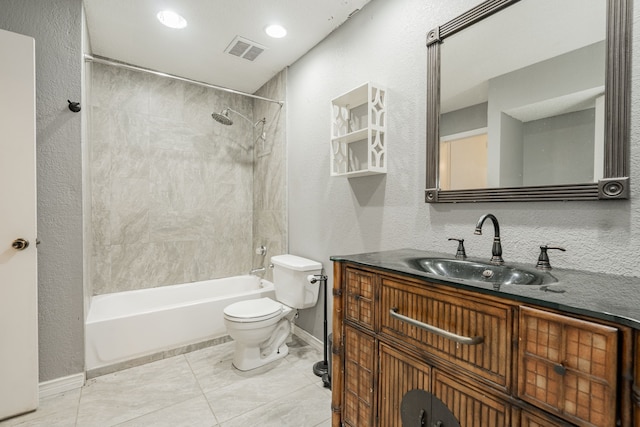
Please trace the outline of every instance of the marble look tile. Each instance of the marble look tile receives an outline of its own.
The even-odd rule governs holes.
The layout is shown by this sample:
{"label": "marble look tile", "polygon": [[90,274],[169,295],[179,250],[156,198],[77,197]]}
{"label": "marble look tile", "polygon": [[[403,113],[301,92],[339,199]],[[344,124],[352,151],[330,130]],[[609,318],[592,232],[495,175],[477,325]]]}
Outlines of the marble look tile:
{"label": "marble look tile", "polygon": [[286,212],[279,211],[258,210],[254,212],[254,241],[260,241],[266,245],[271,255],[283,254],[286,249],[286,237],[287,233],[286,226]]}
{"label": "marble look tile", "polygon": [[[185,265],[185,281],[197,281],[215,278],[234,276],[240,274],[246,274],[251,268],[249,264],[249,258],[245,256],[234,259],[224,255],[229,245],[221,244],[219,241],[212,239],[196,242],[196,247],[194,255]],[[243,242],[237,243],[233,246],[242,246]],[[246,242],[246,249],[248,250],[250,242]]]}
{"label": "marble look tile", "polygon": [[149,109],[149,92],[148,75],[143,73],[128,70],[103,64],[93,63],[91,104],[97,106],[106,106],[112,108],[116,108],[136,113],[148,113]]}
{"label": "marble look tile", "polygon": [[111,244],[111,224],[110,220],[111,216],[110,207],[110,186],[106,181],[107,185],[97,184],[91,186],[91,223],[92,241],[94,245],[107,245]]}
{"label": "marble look tile", "polygon": [[119,178],[149,178],[149,171],[148,154],[150,133],[148,123],[144,116],[119,111],[114,114],[114,129],[112,138],[109,142],[111,157],[111,176]]}
{"label": "marble look tile", "polygon": [[149,241],[149,181],[145,179],[121,178],[114,178],[111,182],[111,207],[110,212],[111,244],[144,243]]}
{"label": "marble look tile", "polygon": [[197,153],[185,151],[158,149],[152,152],[153,163],[151,164],[150,177],[151,206],[157,211],[171,211],[175,212],[194,211],[207,211],[216,207],[212,202],[217,181],[209,179],[208,170],[211,165]]}
{"label": "marble look tile", "polygon": [[214,389],[204,393],[219,422],[223,422],[274,401],[283,396],[290,394],[311,384],[310,380],[300,372],[293,370],[289,363],[281,363],[268,370],[255,373],[251,372],[242,373],[243,377],[224,387]]}
{"label": "marble look tile", "polygon": [[269,366],[252,371],[248,373],[242,372],[232,367],[232,362],[235,343],[231,342],[201,350],[185,355],[204,393],[211,391],[216,390],[243,380],[247,378],[251,378],[275,368],[279,365],[277,362]]}
{"label": "marble look tile", "polygon": [[245,274],[252,268],[251,261],[251,257],[253,253],[252,242],[252,215],[251,211],[245,212],[227,212],[223,211],[213,213],[215,224],[214,233],[210,238],[213,250],[210,261],[214,269],[215,277],[222,277],[231,276],[239,274]]}
{"label": "marble look tile", "polygon": [[228,421],[220,423],[222,427],[242,427],[250,425],[259,425],[263,427],[288,427],[315,426],[326,421],[331,416],[330,403],[324,393],[314,385],[308,385],[267,404]]}
{"label": "marble look tile", "polygon": [[[217,95],[219,91],[197,85],[186,84],[184,88],[183,97],[182,121],[190,126],[190,127],[204,132],[209,131],[215,126],[222,126],[214,121],[210,115],[214,112],[220,112],[224,107],[219,104],[219,98]],[[214,98],[214,103],[211,102],[211,98]]]}
{"label": "marble look tile", "polygon": [[183,108],[184,90],[186,83],[172,79],[153,75],[148,78],[149,98],[149,115],[180,120],[181,120],[183,115]]}
{"label": "marble look tile", "polygon": [[78,415],[77,426],[98,426],[115,425],[153,412],[201,396],[201,391],[192,372],[183,355],[163,360],[96,378],[88,381],[82,391]]}
{"label": "marble look tile", "polygon": [[180,241],[196,241],[208,238],[213,234],[217,225],[209,213],[202,211],[197,212],[155,211],[150,212],[149,231],[149,240],[153,242]]}
{"label": "marble look tile", "polygon": [[[91,201],[92,244],[103,249],[92,255],[92,278],[96,292],[135,289],[166,284],[170,280],[199,280],[246,273],[253,265],[254,241],[253,230],[261,230],[258,238],[279,252],[286,252],[285,213],[284,151],[285,109],[277,105],[181,82],[95,63],[90,117]],[[254,142],[259,135],[252,127],[253,117],[266,117],[269,154],[256,162]],[[285,74],[281,73],[260,89],[267,96],[280,99],[285,98]],[[210,115],[227,107],[239,111],[250,119],[234,118],[234,126],[224,126],[214,121]],[[176,252],[184,250],[192,257],[189,261]],[[179,247],[180,242],[189,242],[189,247]],[[151,243],[140,248],[139,243]]]}
{"label": "marble look tile", "polygon": [[90,268],[90,272],[92,284],[92,295],[98,295],[108,293],[115,292],[119,289],[113,286],[111,278],[111,246],[98,245],[94,243],[91,251]]}
{"label": "marble look tile", "polygon": [[297,338],[295,338],[294,342],[289,345],[289,353],[286,357],[286,360],[290,363],[290,367],[303,372],[306,374],[310,374],[314,380],[320,378],[313,374],[313,367],[315,363],[323,360],[323,353],[308,345]]}
{"label": "marble look tile", "polygon": [[[230,367],[235,344],[227,338],[213,341],[216,345],[175,357],[167,357],[172,351],[165,352],[161,360],[88,380],[83,388],[42,399],[38,411],[0,422],[0,427],[29,426],[165,426],[226,426],[260,425],[267,426],[325,427],[330,420],[330,395],[327,390],[318,386],[317,381],[308,379],[296,368],[298,356],[304,358],[306,343],[295,336],[290,345],[291,351],[287,358],[250,372],[241,372]],[[185,346],[182,350],[188,351],[195,346]]]}
{"label": "marble look tile", "polygon": [[38,409],[34,412],[2,421],[0,421],[0,427],[6,427],[23,426],[64,427],[75,426],[81,391],[80,389],[74,390],[40,399]]}
{"label": "marble look tile", "polygon": [[164,427],[210,427],[219,426],[204,396],[199,396],[183,402],[182,402],[120,424],[117,426],[126,427],[139,427],[143,426]]}
{"label": "marble look tile", "polygon": [[156,117],[152,116],[148,118],[148,125],[150,134],[149,147],[152,149],[162,149],[174,151],[197,151],[197,145],[194,144],[194,137],[201,136],[203,131],[193,127],[181,121],[162,117]]}
{"label": "marble look tile", "polygon": [[159,243],[139,243],[120,245],[112,245],[111,250],[111,280],[121,290],[129,290],[147,288],[172,284],[184,283],[185,279],[183,264],[185,259],[193,255],[193,245],[189,242],[161,242]]}

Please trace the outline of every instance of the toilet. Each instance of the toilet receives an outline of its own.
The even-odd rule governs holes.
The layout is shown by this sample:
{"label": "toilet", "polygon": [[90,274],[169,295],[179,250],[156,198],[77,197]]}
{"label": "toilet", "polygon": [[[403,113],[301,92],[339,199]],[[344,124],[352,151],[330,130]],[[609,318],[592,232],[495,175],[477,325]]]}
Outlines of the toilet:
{"label": "toilet", "polygon": [[287,254],[271,257],[276,301],[270,298],[262,298],[242,301],[231,304],[224,309],[224,320],[228,333],[235,342],[233,365],[242,372],[254,369],[284,357],[288,354],[287,340],[291,332],[292,324],[298,310],[314,306],[317,302],[320,282],[310,283],[307,276],[321,274],[322,264],[318,262],[293,255]]}

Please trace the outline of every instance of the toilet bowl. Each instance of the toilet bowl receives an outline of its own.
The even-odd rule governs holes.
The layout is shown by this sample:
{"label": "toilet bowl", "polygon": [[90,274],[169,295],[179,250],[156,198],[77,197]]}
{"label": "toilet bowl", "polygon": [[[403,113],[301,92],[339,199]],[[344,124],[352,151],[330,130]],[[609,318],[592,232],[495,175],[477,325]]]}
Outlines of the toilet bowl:
{"label": "toilet bowl", "polygon": [[320,274],[323,264],[293,255],[279,255],[271,258],[271,262],[274,266],[274,285],[276,300],[265,298],[241,301],[227,306],[224,310],[224,320],[228,333],[235,342],[233,365],[238,369],[243,371],[252,370],[284,357],[289,353],[286,343],[291,333],[293,321],[299,309],[311,307],[317,302],[319,283],[312,284],[306,279],[309,274]]}
{"label": "toilet bowl", "polygon": [[233,364],[237,369],[244,371],[251,370],[286,356],[289,352],[286,342],[291,330],[291,323],[297,311],[269,298],[261,298],[253,300],[242,301],[227,306],[224,310],[224,320],[228,333],[235,341]]}

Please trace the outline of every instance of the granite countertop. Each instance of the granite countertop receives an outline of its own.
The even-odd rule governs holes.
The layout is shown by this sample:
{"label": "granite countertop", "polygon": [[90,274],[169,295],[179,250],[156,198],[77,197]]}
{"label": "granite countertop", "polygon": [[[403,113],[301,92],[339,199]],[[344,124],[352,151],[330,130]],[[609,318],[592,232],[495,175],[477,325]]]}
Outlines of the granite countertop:
{"label": "granite countertop", "polygon": [[[406,260],[412,258],[429,257],[454,258],[453,254],[447,254],[411,249],[396,250],[329,257],[333,261],[343,261],[384,270],[414,278],[423,279],[457,288],[464,289],[555,309],[570,313],[585,315],[598,319],[611,321],[640,330],[640,278],[555,268],[547,272],[536,271],[534,266],[506,261],[505,265],[521,268],[551,276],[558,281],[548,285],[496,285],[466,280],[451,280],[410,267]],[[467,258],[468,261],[479,261],[487,263],[488,259]]]}

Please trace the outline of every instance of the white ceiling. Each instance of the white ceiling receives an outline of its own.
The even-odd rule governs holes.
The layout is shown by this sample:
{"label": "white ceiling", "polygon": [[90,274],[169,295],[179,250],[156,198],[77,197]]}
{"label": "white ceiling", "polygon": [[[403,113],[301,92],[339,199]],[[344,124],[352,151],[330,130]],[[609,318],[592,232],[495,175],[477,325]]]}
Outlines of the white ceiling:
{"label": "white ceiling", "polygon": [[[294,62],[344,22],[357,10],[371,0],[84,0],[92,54],[109,58],[146,68],[244,92],[253,93],[280,71]],[[223,52],[237,35],[268,48],[254,61],[249,61]],[[157,11],[169,9],[181,14],[188,21],[188,26],[181,30],[166,28],[156,18]],[[264,28],[271,23],[279,23],[289,31],[283,39],[273,39],[265,34]]]}

